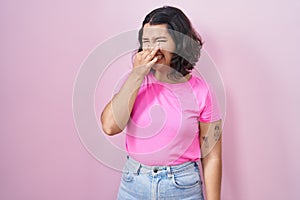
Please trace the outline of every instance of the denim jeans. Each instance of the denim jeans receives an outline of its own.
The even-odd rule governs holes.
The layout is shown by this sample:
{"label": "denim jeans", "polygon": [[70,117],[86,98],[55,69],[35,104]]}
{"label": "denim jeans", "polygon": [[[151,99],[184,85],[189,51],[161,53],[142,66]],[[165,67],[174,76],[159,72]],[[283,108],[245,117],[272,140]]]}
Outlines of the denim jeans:
{"label": "denim jeans", "polygon": [[129,157],[127,157],[127,161],[124,167],[120,185],[117,199],[120,200],[204,200],[203,195],[202,187],[202,183],[197,162],[187,162],[179,165],[173,166],[148,166],[141,164]]}

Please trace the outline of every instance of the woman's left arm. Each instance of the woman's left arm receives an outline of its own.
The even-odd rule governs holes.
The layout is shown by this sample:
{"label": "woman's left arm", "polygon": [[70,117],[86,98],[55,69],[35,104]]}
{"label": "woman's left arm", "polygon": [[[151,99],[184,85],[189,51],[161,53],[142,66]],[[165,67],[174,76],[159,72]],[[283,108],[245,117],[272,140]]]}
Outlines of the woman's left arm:
{"label": "woman's left arm", "polygon": [[222,120],[217,120],[219,121],[208,123],[200,122],[200,142],[202,159],[202,164],[203,170],[204,180],[206,191],[206,200],[221,200],[221,189],[222,167]]}

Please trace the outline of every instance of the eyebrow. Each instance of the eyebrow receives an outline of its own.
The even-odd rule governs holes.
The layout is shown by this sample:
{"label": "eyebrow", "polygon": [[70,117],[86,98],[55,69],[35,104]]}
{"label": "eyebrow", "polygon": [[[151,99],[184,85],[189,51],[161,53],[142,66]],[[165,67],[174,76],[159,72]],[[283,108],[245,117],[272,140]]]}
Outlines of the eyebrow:
{"label": "eyebrow", "polygon": [[[159,36],[154,38],[155,40],[162,39],[167,39],[167,37],[163,36]],[[149,41],[149,38],[142,38],[143,41]]]}

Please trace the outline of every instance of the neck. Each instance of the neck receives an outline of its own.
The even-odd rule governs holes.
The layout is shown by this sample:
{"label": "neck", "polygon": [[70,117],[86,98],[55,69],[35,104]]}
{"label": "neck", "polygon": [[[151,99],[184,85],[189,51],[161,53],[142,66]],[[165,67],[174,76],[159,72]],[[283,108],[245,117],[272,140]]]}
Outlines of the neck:
{"label": "neck", "polygon": [[183,76],[180,74],[179,78],[177,78],[173,76],[167,75],[171,73],[171,71],[165,72],[166,71],[162,72],[157,70],[156,69],[153,73],[156,79],[162,82],[171,83],[175,83],[173,84],[179,83],[186,82],[190,79],[191,75],[192,74],[188,74],[185,76]]}

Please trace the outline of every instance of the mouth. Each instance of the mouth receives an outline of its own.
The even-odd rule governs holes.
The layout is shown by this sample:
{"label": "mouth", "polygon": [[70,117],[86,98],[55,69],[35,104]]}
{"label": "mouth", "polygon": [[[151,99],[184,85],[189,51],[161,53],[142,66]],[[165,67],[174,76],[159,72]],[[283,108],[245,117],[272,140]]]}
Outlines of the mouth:
{"label": "mouth", "polygon": [[159,51],[158,51],[155,56],[156,56],[158,60],[160,60],[165,56]]}

